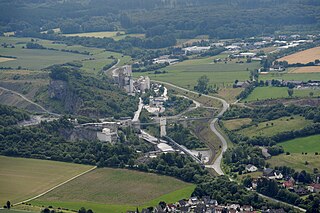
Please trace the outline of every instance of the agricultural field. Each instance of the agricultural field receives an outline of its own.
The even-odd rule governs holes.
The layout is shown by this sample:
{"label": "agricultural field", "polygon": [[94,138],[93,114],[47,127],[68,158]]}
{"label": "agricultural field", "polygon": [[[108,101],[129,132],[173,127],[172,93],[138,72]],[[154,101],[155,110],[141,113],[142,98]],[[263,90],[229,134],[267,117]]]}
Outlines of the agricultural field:
{"label": "agricultural field", "polygon": [[240,119],[225,120],[223,121],[223,125],[229,130],[231,131],[234,130],[240,129],[243,125],[247,125],[251,123],[252,121],[252,119],[248,118],[238,118]]}
{"label": "agricultural field", "polygon": [[16,47],[14,48],[6,48],[0,47],[0,51],[2,55],[9,56],[17,57],[17,59],[0,63],[0,67],[9,67],[16,68],[20,67],[29,69],[38,70],[45,68],[54,64],[62,64],[68,62],[76,60],[84,60],[90,57],[81,54],[77,54],[64,52],[56,51],[41,49],[29,49]]}
{"label": "agricultural field", "polygon": [[269,72],[271,73],[260,75],[259,76],[259,80],[264,80],[262,81],[275,79],[278,80],[292,80],[303,81],[316,80],[320,80],[320,76],[319,73],[300,73],[282,72]]}
{"label": "agricultural field", "polygon": [[[79,63],[83,65],[81,69],[91,74],[98,74],[99,72],[104,66],[112,63],[114,59],[113,58],[120,60],[119,65],[120,66],[131,62],[131,56],[125,56],[119,53],[112,52],[97,48],[92,48],[76,45],[69,46],[65,44],[61,43],[57,43],[52,41],[39,39],[34,39],[32,40],[47,48],[52,48],[56,50],[23,49],[23,48],[27,42],[30,42],[32,38],[0,37],[0,43],[14,44],[15,48],[6,48],[0,47],[1,55],[10,56],[14,56],[18,58],[13,61],[4,61],[4,57],[0,59],[0,66],[5,67],[11,67],[16,68],[19,66],[30,69],[37,70],[42,69],[54,64],[61,64],[69,62],[75,62]],[[77,51],[81,53],[86,52],[90,55],[66,52],[61,50],[73,51]],[[3,58],[3,63],[1,60]]]}
{"label": "agricultural field", "polygon": [[225,64],[224,62],[214,63],[213,64],[213,60],[218,58],[225,59],[226,55],[222,54],[217,56],[205,58],[197,59],[193,59],[181,62],[162,69],[167,71],[167,73],[161,74],[154,74],[154,72],[134,73],[134,76],[137,77],[141,75],[147,75],[153,80],[157,80],[172,83],[187,89],[193,90],[194,86],[197,84],[197,80],[203,75],[207,75],[210,80],[209,85],[216,86],[222,91],[221,96],[224,94],[232,94],[232,97],[227,98],[230,100],[234,100],[236,95],[240,93],[241,89],[234,90],[230,93],[222,89],[228,88],[228,90],[233,89],[232,86],[235,80],[244,81],[249,79],[250,74],[250,70],[253,70],[259,67],[259,63],[255,62],[249,63],[236,63],[235,59],[234,61],[229,61]]}
{"label": "agricultural field", "polygon": [[304,67],[292,68],[287,72],[291,73],[320,73],[320,66],[306,66],[308,67]]}
{"label": "agricultural field", "polygon": [[4,210],[0,210],[0,213],[32,213],[34,212],[20,210],[12,209],[8,210],[6,209],[2,209]]}
{"label": "agricultural field", "polygon": [[310,62],[314,62],[316,59],[320,59],[320,47],[316,47],[309,49],[292,54],[278,59],[278,61],[286,61],[290,64],[299,63],[305,64]]}
{"label": "agricultural field", "polygon": [[291,140],[278,144],[278,145],[283,147],[285,152],[296,153],[306,152],[311,154],[316,152],[320,153],[320,135],[314,135],[312,136],[298,138]]}
{"label": "agricultural field", "polygon": [[130,209],[135,210],[137,206],[141,207],[156,206],[160,201],[173,202],[177,201],[180,199],[189,197],[194,190],[195,186],[170,177],[153,174],[121,169],[104,168],[95,170],[74,180],[31,202],[34,205],[51,205],[55,207],[60,207],[72,209],[78,209],[82,206],[93,209],[96,213],[111,212],[124,212]]}
{"label": "agricultural field", "polygon": [[0,57],[0,63],[3,62],[17,60],[14,58]]}
{"label": "agricultural field", "polygon": [[254,125],[237,131],[237,133],[250,137],[259,136],[272,136],[277,134],[277,133],[294,130],[298,130],[301,129],[312,122],[312,121],[307,120],[303,117],[299,116],[293,116],[291,120],[291,117],[284,117],[274,120],[259,123],[258,126]]}
{"label": "agricultural field", "polygon": [[63,34],[63,36],[71,37],[75,36],[82,37],[87,37],[104,38],[112,38],[117,41],[123,39],[127,36],[142,38],[146,35],[142,34],[125,34],[125,32],[123,31],[105,31],[103,32],[93,32],[85,33],[67,34]]}
{"label": "agricultural field", "polygon": [[[242,102],[248,102],[261,100],[272,99],[287,98],[291,98],[288,94],[288,88],[286,87],[258,87],[253,90],[253,91],[247,98],[242,100]],[[320,89],[293,89],[293,94],[292,98],[309,97],[310,97],[310,92],[314,93],[313,94],[313,97],[317,97],[320,96]]]}
{"label": "agricultural field", "polygon": [[[290,153],[290,155],[283,154],[276,156],[274,156],[270,159],[265,162],[270,163],[271,167],[280,166],[288,166],[295,169],[297,171],[305,170],[306,171],[310,173],[313,173],[313,169],[316,168],[320,169],[320,155],[316,155],[313,153],[308,153],[307,155],[300,153]],[[306,161],[308,162],[306,165]]]}
{"label": "agricultural field", "polygon": [[8,199],[13,204],[19,202],[37,195],[44,192],[49,189],[93,167],[90,166],[43,160],[16,158],[0,156],[0,186],[1,190],[0,203],[2,207]]}

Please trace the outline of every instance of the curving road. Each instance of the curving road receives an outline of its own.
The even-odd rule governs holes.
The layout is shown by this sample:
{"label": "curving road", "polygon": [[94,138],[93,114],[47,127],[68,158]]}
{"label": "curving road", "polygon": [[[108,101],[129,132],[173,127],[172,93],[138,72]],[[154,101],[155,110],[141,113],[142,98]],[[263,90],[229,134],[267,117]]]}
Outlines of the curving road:
{"label": "curving road", "polygon": [[[210,126],[210,128],[214,134],[216,134],[219,139],[221,140],[222,148],[221,152],[214,162],[213,164],[207,165],[206,166],[207,168],[211,168],[215,170],[219,175],[224,175],[224,173],[222,169],[221,168],[221,163],[223,155],[223,154],[227,149],[227,142],[226,140],[220,132],[216,129],[215,125],[221,116],[226,112],[230,105],[223,99],[221,98],[203,94],[200,94],[203,96],[206,97],[220,101],[222,104],[222,108],[220,112],[218,113],[217,118],[215,118],[211,121]],[[151,80],[154,82],[171,86],[172,87],[179,89],[183,91],[192,93],[198,95],[199,95],[200,93],[183,88],[170,83],[159,81]]]}

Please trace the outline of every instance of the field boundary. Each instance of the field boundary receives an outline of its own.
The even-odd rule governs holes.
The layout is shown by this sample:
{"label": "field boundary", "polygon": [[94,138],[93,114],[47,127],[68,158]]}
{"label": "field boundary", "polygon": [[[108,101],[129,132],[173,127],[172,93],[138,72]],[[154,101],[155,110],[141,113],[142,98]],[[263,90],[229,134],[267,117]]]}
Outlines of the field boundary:
{"label": "field boundary", "polygon": [[90,169],[75,176],[57,185],[42,193],[26,200],[13,204],[13,206],[15,206],[31,201],[40,197],[46,194],[63,185],[73,180],[90,172],[96,169],[98,167],[96,166],[95,166]]}

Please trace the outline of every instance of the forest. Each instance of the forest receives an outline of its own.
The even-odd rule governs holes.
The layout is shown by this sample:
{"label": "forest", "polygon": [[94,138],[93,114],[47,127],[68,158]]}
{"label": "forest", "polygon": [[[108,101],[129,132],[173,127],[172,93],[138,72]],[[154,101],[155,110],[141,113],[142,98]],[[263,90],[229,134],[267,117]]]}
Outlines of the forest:
{"label": "forest", "polygon": [[277,31],[319,31],[319,18],[318,13],[320,5],[317,0],[255,0],[230,0],[226,1],[218,0],[195,0],[179,1],[168,0],[164,1],[154,0],[147,1],[143,0],[124,0],[118,1],[104,0],[78,1],[74,0],[61,2],[46,0],[41,1],[31,0],[25,1],[15,0],[10,2],[0,1],[0,32],[23,31],[30,31],[39,32],[56,28],[60,28],[63,33],[71,33],[105,31],[113,31],[123,29],[129,33],[146,33],[146,40],[151,39],[155,40],[164,39],[166,44],[171,46],[176,38],[193,38],[198,35],[208,35],[212,38],[240,38],[252,36],[273,34]]}

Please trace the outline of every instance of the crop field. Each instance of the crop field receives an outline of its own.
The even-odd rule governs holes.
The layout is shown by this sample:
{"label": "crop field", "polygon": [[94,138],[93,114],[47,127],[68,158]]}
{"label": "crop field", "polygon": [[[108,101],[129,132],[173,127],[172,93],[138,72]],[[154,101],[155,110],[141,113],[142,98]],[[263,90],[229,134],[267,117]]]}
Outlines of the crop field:
{"label": "crop field", "polygon": [[236,130],[240,128],[244,125],[250,124],[252,120],[253,119],[247,118],[241,118],[239,119],[225,120],[224,119],[223,124],[228,130],[233,131],[231,130]]}
{"label": "crop field", "polygon": [[297,153],[306,152],[311,154],[316,152],[320,153],[320,135],[315,135],[311,136],[299,138],[298,138],[291,140],[278,144],[279,145],[283,147],[286,152],[295,153]]}
{"label": "crop field", "polygon": [[302,63],[304,64],[309,62],[313,62],[317,59],[320,59],[320,47],[316,47],[302,51],[286,56],[279,59],[277,60],[280,61],[286,61],[290,64],[298,63]]}
{"label": "crop field", "polygon": [[[270,99],[289,98],[288,92],[288,88],[286,87],[258,87],[253,90],[253,91],[247,98],[242,100],[243,101],[248,101],[246,102],[254,101]],[[320,89],[294,89],[293,96],[291,97],[295,98],[304,97],[308,97],[310,96],[310,92],[313,92],[313,97],[317,97],[320,96]]]}
{"label": "crop field", "polygon": [[218,58],[225,58],[227,55],[220,55],[216,56],[202,59],[195,59],[189,60],[164,68],[168,72],[163,74],[154,74],[154,72],[138,73],[134,73],[134,76],[149,75],[152,80],[156,80],[163,81],[175,84],[182,87],[192,90],[196,84],[199,77],[207,75],[210,80],[209,84],[214,86],[215,85],[221,88],[227,87],[231,87],[235,80],[243,81],[245,80],[249,80],[250,70],[257,69],[259,64],[255,62],[251,63],[235,63],[234,61],[226,63],[222,62],[217,63],[213,63],[213,59]]}
{"label": "crop field", "polygon": [[303,67],[293,68],[289,70],[289,73],[320,73],[320,66],[306,66],[308,67]]}
{"label": "crop field", "polygon": [[119,40],[123,39],[127,36],[142,38],[144,37],[144,34],[125,34],[125,32],[123,31],[105,31],[103,32],[93,32],[85,33],[67,34],[63,34],[63,36],[72,37],[72,36],[85,37],[105,38],[112,38],[115,40]]}
{"label": "crop field", "polygon": [[1,190],[0,203],[2,207],[8,199],[12,203],[16,203],[32,197],[44,192],[49,189],[81,173],[91,168],[90,166],[59,162],[43,160],[16,158],[0,156],[0,186]]}
{"label": "crop field", "polygon": [[137,206],[144,207],[157,205],[160,201],[173,202],[177,201],[180,199],[189,197],[196,186],[170,177],[153,174],[121,169],[104,168],[95,170],[68,183],[39,198],[31,203],[35,205],[51,205],[55,207],[60,207],[72,209],[78,209],[82,206],[87,208],[91,208],[96,212],[124,212],[129,209],[135,210]]}
{"label": "crop field", "polygon": [[[276,156],[274,156],[270,159],[265,162],[270,163],[271,167],[280,166],[288,166],[298,171],[304,170],[308,172],[313,173],[313,169],[316,168],[320,169],[320,155],[316,155],[313,153],[308,153],[307,155],[300,153],[290,153],[290,155],[283,154]],[[308,164],[306,166],[306,162],[307,160]]]}
{"label": "crop field", "polygon": [[14,58],[0,57],[0,63],[3,62],[15,60],[17,59]]}
{"label": "crop field", "polygon": [[283,72],[279,73],[277,72],[273,72],[268,74],[262,75],[259,76],[259,80],[264,80],[262,81],[275,79],[278,80],[294,80],[303,81],[316,80],[320,80],[320,76],[319,73],[297,73]]}
{"label": "crop field", "polygon": [[260,123],[256,126],[254,125],[237,131],[237,133],[250,137],[257,136],[272,136],[277,134],[278,133],[286,131],[297,130],[301,129],[312,122],[300,116],[294,116],[292,120],[290,117],[283,117],[278,119]]}

